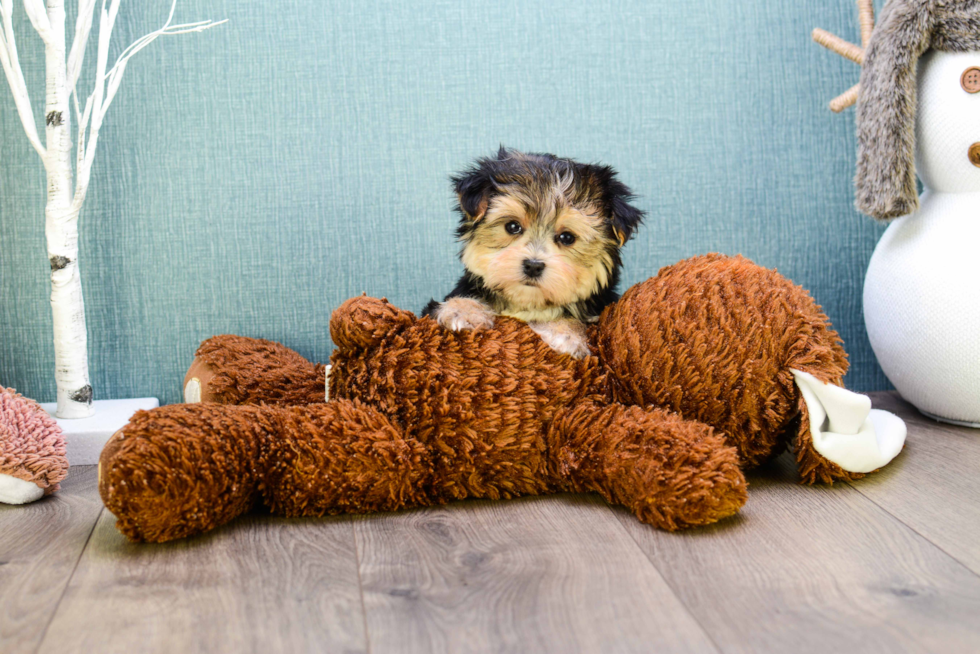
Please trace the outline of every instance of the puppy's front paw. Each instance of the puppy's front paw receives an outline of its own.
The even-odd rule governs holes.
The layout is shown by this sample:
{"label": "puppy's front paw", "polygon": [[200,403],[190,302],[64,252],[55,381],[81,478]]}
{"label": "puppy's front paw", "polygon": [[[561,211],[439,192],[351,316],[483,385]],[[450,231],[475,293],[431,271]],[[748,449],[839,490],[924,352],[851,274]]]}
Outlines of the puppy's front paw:
{"label": "puppy's front paw", "polygon": [[452,298],[440,304],[432,314],[440,325],[453,331],[460,331],[469,329],[492,328],[494,324],[494,314],[486,305],[477,300],[469,298]]}
{"label": "puppy's front paw", "polygon": [[584,358],[590,354],[587,340],[585,324],[572,320],[559,320],[548,322],[533,322],[528,325],[554,350],[560,353],[567,354],[578,359]]}

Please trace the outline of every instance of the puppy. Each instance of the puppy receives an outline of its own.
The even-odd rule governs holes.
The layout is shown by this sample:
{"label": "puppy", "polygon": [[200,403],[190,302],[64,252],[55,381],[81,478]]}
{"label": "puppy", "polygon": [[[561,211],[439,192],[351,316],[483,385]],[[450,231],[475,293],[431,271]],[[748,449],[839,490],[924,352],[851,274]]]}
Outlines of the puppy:
{"label": "puppy", "polygon": [[630,204],[634,196],[609,166],[579,163],[549,154],[528,154],[501,147],[496,157],[480,158],[471,168],[452,178],[459,202],[460,222],[456,234],[463,244],[460,256],[466,272],[442,303],[432,300],[422,312],[452,331],[492,327],[495,315],[511,316],[526,322],[555,350],[580,358],[589,354],[584,324],[596,320],[604,307],[618,299],[616,290],[621,262],[619,251],[642,221],[645,214]]}

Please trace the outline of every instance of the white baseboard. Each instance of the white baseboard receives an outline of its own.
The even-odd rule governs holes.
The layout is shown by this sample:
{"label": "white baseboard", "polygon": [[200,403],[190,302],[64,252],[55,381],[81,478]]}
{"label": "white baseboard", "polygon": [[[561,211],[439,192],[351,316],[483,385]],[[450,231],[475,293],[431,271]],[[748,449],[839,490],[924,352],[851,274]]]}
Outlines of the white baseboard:
{"label": "white baseboard", "polygon": [[[93,402],[94,415],[88,418],[74,419],[55,419],[65,435],[69,465],[88,465],[97,464],[104,445],[113,434],[125,425],[137,410],[148,410],[159,406],[159,401],[155,398],[135,398],[115,400],[98,400]],[[53,416],[57,407],[56,403],[43,403],[42,408]]]}

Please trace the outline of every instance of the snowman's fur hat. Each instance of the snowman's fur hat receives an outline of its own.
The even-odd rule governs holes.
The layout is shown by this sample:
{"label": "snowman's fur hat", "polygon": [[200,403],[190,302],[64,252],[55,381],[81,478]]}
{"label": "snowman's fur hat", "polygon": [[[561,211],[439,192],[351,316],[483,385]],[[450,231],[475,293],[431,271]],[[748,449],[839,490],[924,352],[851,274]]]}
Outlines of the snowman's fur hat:
{"label": "snowman's fur hat", "polygon": [[857,113],[858,155],[856,177],[856,205],[859,210],[878,219],[892,219],[911,213],[918,208],[914,158],[915,154],[916,70],[919,57],[929,48],[950,52],[980,50],[980,0],[888,0],[881,13],[864,56]]}

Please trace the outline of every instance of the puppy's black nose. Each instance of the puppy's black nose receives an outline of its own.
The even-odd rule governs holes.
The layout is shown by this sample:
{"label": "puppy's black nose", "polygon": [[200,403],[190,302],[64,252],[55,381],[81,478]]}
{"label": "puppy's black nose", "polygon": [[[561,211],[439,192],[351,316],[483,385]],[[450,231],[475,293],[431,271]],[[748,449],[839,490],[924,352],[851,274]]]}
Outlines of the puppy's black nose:
{"label": "puppy's black nose", "polygon": [[523,269],[524,273],[527,277],[532,279],[540,277],[546,266],[546,264],[542,261],[534,259],[525,259],[523,262]]}

